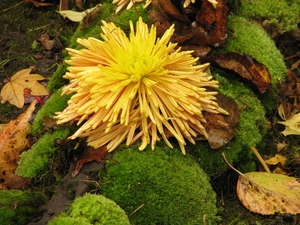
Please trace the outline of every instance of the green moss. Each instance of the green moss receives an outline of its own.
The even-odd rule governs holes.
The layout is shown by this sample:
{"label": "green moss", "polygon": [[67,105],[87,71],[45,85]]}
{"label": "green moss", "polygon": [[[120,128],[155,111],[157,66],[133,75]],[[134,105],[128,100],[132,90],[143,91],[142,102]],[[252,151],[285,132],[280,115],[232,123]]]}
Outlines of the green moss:
{"label": "green moss", "polygon": [[299,18],[300,10],[300,0],[287,1],[289,0],[253,0],[249,1],[243,0],[229,0],[229,4],[231,5],[231,9],[234,13],[234,14],[258,21],[261,24],[272,34],[281,34],[285,32],[290,31],[297,29],[297,25],[300,21],[300,16]]}
{"label": "green moss", "polygon": [[[63,78],[63,76],[67,70],[67,66],[69,66],[64,62],[58,67],[54,74],[50,77],[47,85],[47,89],[51,92],[54,92],[59,89],[66,84],[67,84],[67,80]],[[67,58],[67,55],[66,56]]]}
{"label": "green moss", "polygon": [[113,158],[106,163],[107,175],[103,178],[102,191],[103,195],[114,200],[128,214],[131,224],[140,225],[168,224],[172,225],[193,224],[197,225],[204,224],[203,219],[205,216],[206,224],[216,224],[217,217],[216,196],[210,184],[207,176],[192,157],[188,155],[183,155],[179,149],[171,149],[162,143],[159,143],[153,152],[148,148],[141,152],[136,148],[128,148],[114,154]]}
{"label": "green moss", "polygon": [[261,26],[254,22],[248,20],[242,17],[233,16],[229,16],[227,25],[231,32],[230,32],[226,41],[226,49],[223,51],[230,52],[237,52],[241,54],[247,54],[252,56],[259,62],[266,66],[270,73],[274,89],[278,80],[285,80],[287,68],[286,68],[283,56],[277,48],[274,42]]}
{"label": "green moss", "polygon": [[27,224],[31,220],[39,215],[39,211],[38,213],[37,207],[42,204],[45,200],[42,194],[38,192],[29,191],[13,190],[0,190],[0,225],[12,225],[10,224],[20,225]]}
{"label": "green moss", "polygon": [[21,154],[19,164],[16,173],[21,176],[31,178],[38,178],[38,176],[46,172],[49,166],[51,157],[55,154],[56,150],[54,141],[59,138],[64,140],[69,135],[69,131],[68,127],[62,127],[52,132],[50,131],[46,132],[36,143],[32,145],[30,149],[26,151]]}
{"label": "green moss", "polygon": [[265,118],[265,111],[263,106],[260,101],[252,91],[241,83],[233,79],[229,80],[223,76],[217,74],[213,77],[220,82],[220,92],[229,97],[233,98],[239,106],[240,112],[240,121],[235,130],[235,137],[226,145],[216,150],[211,149],[206,141],[201,141],[195,145],[188,145],[187,150],[188,152],[196,157],[200,165],[209,176],[214,176],[227,169],[228,167],[224,162],[220,152],[224,152],[229,162],[234,165],[244,165],[244,168],[255,170],[253,160],[255,159],[250,151],[250,147],[259,145],[266,133]]}
{"label": "green moss", "polygon": [[47,116],[51,118],[54,116],[55,112],[61,111],[65,108],[67,107],[67,101],[69,97],[70,96],[66,95],[61,96],[62,91],[63,90],[59,89],[51,95],[51,96],[43,106],[37,113],[33,122],[31,126],[31,132],[34,136],[35,135],[44,128],[45,124],[44,123],[44,117]]}
{"label": "green moss", "polygon": [[261,96],[261,100],[266,109],[269,114],[273,114],[278,106],[279,97],[276,92],[277,88],[276,85],[280,80],[284,81],[286,77],[286,73],[287,69],[284,60],[283,56],[277,48],[274,42],[262,27],[258,24],[253,21],[248,20],[242,17],[234,16],[228,16],[228,21],[227,26],[230,31],[228,37],[226,41],[226,48],[217,51],[226,52],[237,52],[237,53],[250,55],[256,59],[259,62],[266,66],[266,67],[270,73],[272,82],[273,90],[268,91]]}
{"label": "green moss", "polygon": [[76,224],[81,225],[81,224],[110,225],[128,225],[130,224],[127,216],[123,210],[113,201],[105,197],[100,195],[91,194],[87,194],[83,196],[76,199],[70,206],[67,212],[59,215],[48,223],[48,225],[59,225],[63,224],[65,225],[72,224]]}

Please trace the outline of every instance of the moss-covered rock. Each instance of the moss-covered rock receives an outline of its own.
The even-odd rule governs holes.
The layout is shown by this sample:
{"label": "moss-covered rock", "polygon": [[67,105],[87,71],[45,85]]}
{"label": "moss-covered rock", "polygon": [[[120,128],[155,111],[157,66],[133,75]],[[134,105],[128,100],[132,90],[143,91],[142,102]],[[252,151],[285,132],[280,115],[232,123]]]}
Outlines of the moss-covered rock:
{"label": "moss-covered rock", "polygon": [[232,164],[240,168],[238,165],[243,165],[243,172],[254,170],[255,166],[254,162],[255,158],[251,151],[250,147],[260,145],[266,132],[265,117],[265,110],[260,101],[251,89],[247,88],[244,84],[234,79],[227,77],[225,73],[221,75],[215,73],[214,78],[219,81],[220,88],[220,92],[229,97],[233,98],[239,106],[240,112],[240,122],[235,129],[235,137],[226,145],[218,149],[211,149],[206,141],[200,141],[195,145],[190,145],[186,148],[188,152],[196,157],[200,165],[209,176],[214,176],[227,169],[227,165],[223,161],[221,154],[223,152],[225,153],[228,161]]}
{"label": "moss-covered rock", "polygon": [[39,216],[39,212],[37,210],[37,206],[42,204],[45,200],[43,196],[40,192],[27,191],[15,190],[0,190],[0,225],[11,225],[13,224],[18,225],[22,225],[26,224],[38,216]]}
{"label": "moss-covered rock", "polygon": [[19,164],[15,173],[23,177],[32,178],[38,178],[38,176],[48,171],[51,157],[56,153],[56,147],[54,141],[59,138],[62,139],[66,139],[69,134],[69,127],[62,127],[54,131],[49,131],[44,134],[36,143],[32,145],[30,149],[26,151],[21,154]]}
{"label": "moss-covered rock", "polygon": [[192,224],[196,225],[205,224],[216,224],[217,219],[216,196],[210,184],[207,176],[192,157],[189,155],[184,155],[177,149],[172,149],[161,143],[161,146],[157,146],[154,152],[148,148],[141,152],[136,148],[128,148],[114,154],[113,158],[106,163],[107,174],[105,175],[102,186],[102,194],[114,200],[128,214],[131,224],[140,225],[168,224],[173,225]]}
{"label": "moss-covered rock", "polygon": [[287,69],[284,60],[283,56],[276,46],[274,41],[270,37],[266,31],[257,23],[243,17],[230,15],[232,16],[228,16],[228,21],[227,26],[230,31],[227,39],[226,40],[226,48],[216,50],[224,53],[229,52],[234,52],[239,53],[243,55],[250,55],[265,66],[268,70],[270,72],[273,89],[267,92],[260,96],[260,99],[265,107],[268,113],[273,114],[278,106],[279,97],[276,92],[277,86],[278,81],[284,81],[286,78],[286,73]]}
{"label": "moss-covered rock", "polygon": [[44,118],[46,116],[52,119],[55,113],[55,112],[63,110],[67,105],[67,100],[69,99],[69,95],[65,95],[61,96],[62,90],[60,89],[56,91],[55,91],[43,106],[37,113],[31,126],[31,134],[36,135],[45,127]]}
{"label": "moss-covered rock", "polygon": [[262,0],[241,1],[239,0],[229,0],[229,2],[231,9],[234,13],[236,15],[242,16],[246,18],[255,20],[261,24],[270,34],[272,36],[280,34],[297,29],[297,25],[300,21],[300,16],[299,18],[300,10],[300,1],[298,0]]}
{"label": "moss-covered rock", "polygon": [[78,198],[71,204],[66,213],[62,213],[48,223],[48,225],[62,225],[60,224],[68,225],[72,225],[76,224],[81,225],[86,225],[90,224],[99,225],[128,225],[130,224],[127,216],[123,210],[113,201],[105,197],[100,195],[90,194],[86,194],[83,196]]}
{"label": "moss-covered rock", "polygon": [[286,75],[287,68],[286,68],[283,56],[276,46],[274,41],[270,37],[264,29],[258,24],[243,17],[236,16],[228,16],[228,21],[227,25],[230,32],[226,41],[226,47],[223,51],[230,52],[236,52],[242,54],[247,54],[252,56],[259,62],[266,66],[269,71],[271,75],[272,82],[274,87],[278,80],[284,80]]}

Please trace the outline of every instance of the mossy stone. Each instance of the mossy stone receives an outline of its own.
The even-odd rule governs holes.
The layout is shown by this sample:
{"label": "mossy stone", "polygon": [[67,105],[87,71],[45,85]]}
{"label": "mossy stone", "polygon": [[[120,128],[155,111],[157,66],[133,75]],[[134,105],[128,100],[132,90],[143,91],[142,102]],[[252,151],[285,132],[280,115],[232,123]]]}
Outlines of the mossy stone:
{"label": "mossy stone", "polygon": [[13,190],[0,190],[0,200],[1,204],[0,211],[0,225],[21,225],[26,224],[34,218],[39,217],[39,211],[37,210],[37,206],[45,202],[45,198],[43,196],[40,192],[29,191]]}
{"label": "mossy stone", "polygon": [[255,169],[253,161],[255,160],[255,156],[251,153],[251,147],[262,145],[262,140],[266,133],[265,116],[265,111],[264,107],[260,101],[250,88],[247,87],[242,83],[235,79],[226,77],[225,72],[221,76],[213,70],[214,78],[219,81],[219,91],[223,94],[234,99],[238,105],[240,110],[240,121],[235,130],[235,137],[226,145],[218,149],[211,149],[207,142],[208,141],[198,141],[195,145],[189,144],[186,148],[188,153],[192,154],[206,173],[210,176],[215,176],[228,169],[227,165],[223,159],[221,153],[224,152],[229,162],[239,168],[238,165],[242,165],[250,171],[243,170],[243,172],[248,172]]}
{"label": "mossy stone", "polygon": [[80,224],[109,225],[128,225],[130,224],[127,216],[123,210],[113,201],[101,195],[91,194],[86,194],[83,196],[78,198],[71,204],[66,213],[62,213],[48,223],[48,225],[59,225],[63,224],[66,225],[70,224],[75,224],[82,225]]}
{"label": "mossy stone", "polygon": [[168,224],[173,225],[187,225],[216,224],[217,219],[216,196],[210,184],[207,176],[194,159],[189,155],[183,155],[179,149],[171,149],[162,143],[159,143],[153,152],[147,147],[143,152],[139,151],[137,147],[127,148],[115,153],[112,158],[106,164],[107,173],[104,177],[102,183],[102,194],[112,199],[125,210],[128,215],[131,224],[140,225]]}

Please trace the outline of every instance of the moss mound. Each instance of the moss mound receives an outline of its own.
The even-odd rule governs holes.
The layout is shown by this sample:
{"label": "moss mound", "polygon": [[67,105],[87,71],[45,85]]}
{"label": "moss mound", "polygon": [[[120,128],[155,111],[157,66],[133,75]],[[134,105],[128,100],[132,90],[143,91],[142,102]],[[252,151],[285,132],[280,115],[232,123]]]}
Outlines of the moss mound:
{"label": "moss mound", "polygon": [[39,212],[37,210],[37,206],[42,204],[45,200],[42,194],[38,192],[29,191],[13,190],[0,190],[0,200],[1,204],[0,209],[0,225],[12,225],[10,224],[18,225],[22,225],[27,224],[31,220],[39,216]]}
{"label": "moss mound", "polygon": [[56,149],[54,141],[59,138],[62,139],[66,139],[69,134],[69,127],[62,127],[52,132],[47,132],[33,145],[32,145],[30,149],[22,153],[20,157],[19,165],[15,173],[23,177],[32,178],[38,178],[38,176],[48,171],[51,159],[55,153]]}
{"label": "moss mound", "polygon": [[253,0],[249,1],[229,0],[230,5],[232,11],[236,14],[247,18],[252,19],[257,21],[265,27],[271,35],[275,35],[290,31],[297,29],[297,25],[300,21],[300,17],[299,16],[300,10],[299,6],[300,2],[299,0],[292,0],[294,1],[286,0]]}
{"label": "moss mound", "polygon": [[115,153],[112,159],[106,163],[107,173],[104,178],[102,189],[103,195],[112,199],[128,214],[131,224],[140,225],[146,224],[148,225],[161,224],[180,225],[185,224],[189,225],[212,224],[216,224],[217,217],[216,196],[210,184],[207,176],[192,157],[188,155],[184,155],[177,149],[170,149],[164,145],[160,145],[153,151],[148,148],[141,152],[136,148],[129,148]]}
{"label": "moss mound", "polygon": [[[252,91],[243,84],[233,79],[226,78],[226,74],[224,72],[221,76],[215,73],[214,78],[219,81],[220,88],[219,89],[221,93],[234,99],[238,105],[240,110],[240,122],[235,129],[235,137],[226,145],[218,149],[211,149],[206,141],[200,141],[195,145],[189,145],[187,148],[189,153],[196,157],[200,165],[209,176],[214,176],[223,171],[227,170],[228,166],[224,162],[220,152],[225,152],[228,161],[234,165],[239,164],[235,166],[245,172],[256,170],[254,163],[255,158],[251,151],[250,147],[253,146],[263,145],[262,141],[265,134],[266,134],[265,115],[265,110],[259,99],[257,97]],[[238,165],[243,165],[243,168],[242,168]]]}
{"label": "moss mound", "polygon": [[59,215],[48,223],[48,225],[62,225],[60,224],[68,225],[72,225],[76,224],[81,225],[89,224],[100,225],[128,225],[130,224],[127,216],[123,210],[113,201],[105,197],[100,195],[91,194],[87,194],[83,196],[76,199],[70,206],[67,212]]}

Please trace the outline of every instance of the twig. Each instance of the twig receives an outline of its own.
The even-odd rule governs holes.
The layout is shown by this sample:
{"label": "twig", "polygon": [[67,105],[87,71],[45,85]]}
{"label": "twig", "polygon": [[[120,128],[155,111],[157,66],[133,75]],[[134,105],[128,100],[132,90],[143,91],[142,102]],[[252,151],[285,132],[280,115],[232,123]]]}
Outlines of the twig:
{"label": "twig", "polygon": [[130,215],[130,216],[137,212],[138,210],[144,206],[144,203],[143,203],[135,209]]}
{"label": "twig", "polygon": [[22,4],[23,3],[25,2],[23,1],[20,2],[12,6],[1,11],[1,12],[5,12],[15,7],[17,7],[17,6]]}
{"label": "twig", "polygon": [[252,146],[251,148],[254,153],[262,165],[266,172],[271,173],[270,169],[269,168],[259,153],[256,148]]}

